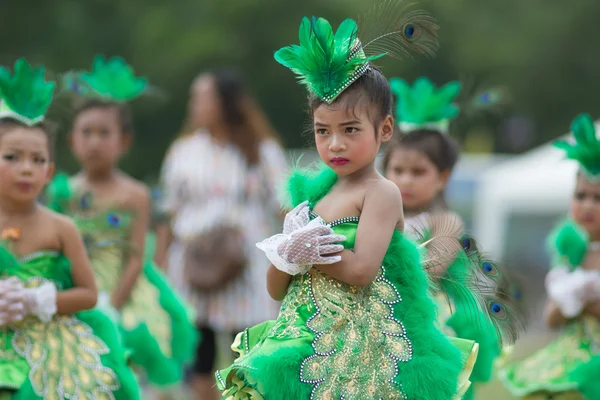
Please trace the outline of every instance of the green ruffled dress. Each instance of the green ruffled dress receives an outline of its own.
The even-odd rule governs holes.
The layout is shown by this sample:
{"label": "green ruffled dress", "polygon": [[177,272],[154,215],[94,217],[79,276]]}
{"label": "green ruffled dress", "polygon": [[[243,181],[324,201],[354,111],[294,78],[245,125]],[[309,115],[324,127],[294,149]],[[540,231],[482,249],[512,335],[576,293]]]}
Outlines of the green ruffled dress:
{"label": "green ruffled dress", "polygon": [[[232,347],[240,355],[230,367],[216,373],[217,387],[223,391],[222,399],[282,400],[287,399],[332,399],[339,400],[400,399],[423,400],[460,399],[470,385],[468,380],[477,352],[477,343],[456,339],[450,340],[435,327],[435,307],[428,295],[429,283],[419,263],[419,254],[415,246],[397,230],[393,236],[381,268],[374,282],[366,287],[350,286],[334,279],[314,268],[305,274],[293,277],[282,305],[278,318],[247,329],[238,335]],[[332,170],[325,168],[315,176],[296,174],[290,182],[292,201],[295,206],[306,200],[315,205],[338,179]],[[344,247],[351,250],[354,246],[359,218],[351,217],[329,223],[335,232],[346,236]]]}
{"label": "green ruffled dress", "polygon": [[[34,317],[29,317],[18,323],[0,328],[0,397],[21,400],[43,399],[48,400],[79,399],[83,400],[102,399],[133,400],[141,398],[134,374],[126,364],[124,351],[119,340],[117,328],[106,315],[96,309],[69,315],[57,315],[47,324]],[[0,246],[0,278],[14,276],[22,280],[26,287],[36,287],[48,281],[55,283],[59,291],[73,287],[70,262],[56,251],[40,251],[17,260],[4,248]]]}
{"label": "green ruffled dress", "polygon": [[[168,283],[167,279],[149,257],[152,252],[147,251],[142,271],[127,301],[119,311],[120,317],[120,324],[124,346],[131,351],[131,363],[144,370],[150,382],[155,385],[162,386],[178,384],[183,380],[185,366],[193,361],[198,338],[197,331],[193,323],[193,313],[183,300]],[[67,214],[74,220],[82,234],[100,291],[112,294],[119,283],[129,252],[134,251],[129,240],[131,226],[134,216],[131,212],[121,210],[95,211],[92,207],[92,200],[90,195],[73,196],[64,177],[57,177],[50,187],[49,194],[49,204],[56,210]]]}
{"label": "green ruffled dress", "polygon": [[584,399],[593,400],[600,399],[600,320],[590,316],[580,316],[570,321],[563,329],[559,337],[543,348],[524,360],[508,365],[500,371],[500,379],[513,395],[530,399],[544,398],[561,399]]}

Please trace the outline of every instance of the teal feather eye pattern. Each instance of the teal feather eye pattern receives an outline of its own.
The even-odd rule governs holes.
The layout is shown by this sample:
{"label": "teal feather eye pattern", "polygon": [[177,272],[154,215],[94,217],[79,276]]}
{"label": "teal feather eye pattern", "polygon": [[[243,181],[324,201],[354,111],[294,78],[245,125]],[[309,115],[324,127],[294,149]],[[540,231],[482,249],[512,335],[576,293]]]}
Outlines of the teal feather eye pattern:
{"label": "teal feather eye pattern", "polygon": [[15,61],[13,73],[4,67],[0,67],[0,118],[9,118],[20,122],[28,126],[33,126],[42,122],[52,102],[55,86],[55,82],[49,82],[45,80],[45,68],[42,66],[33,67],[23,58]]}
{"label": "teal feather eye pattern", "polygon": [[367,40],[364,45],[359,38],[359,27],[353,19],[347,19],[342,22],[335,33],[330,23],[324,18],[303,18],[299,30],[299,44],[283,47],[275,53],[276,61],[288,68],[297,75],[300,83],[306,86],[308,91],[330,105],[345,90],[370,69],[370,63],[386,55],[401,57],[413,52],[432,55],[437,47],[437,26],[430,15],[422,11],[408,11],[401,0],[387,0],[367,15],[366,21],[360,32]]}
{"label": "teal feather eye pattern", "polygon": [[571,143],[565,140],[558,140],[554,142],[554,146],[565,151],[567,158],[577,161],[580,165],[585,175],[592,180],[596,180],[600,179],[600,142],[596,136],[596,131],[594,122],[589,114],[579,114],[573,121],[571,125],[571,129],[576,143]]}
{"label": "teal feather eye pattern", "polygon": [[97,55],[94,60],[92,71],[88,72],[69,72],[63,77],[62,85],[64,89],[75,93],[85,97],[98,98],[103,100],[124,103],[135,99],[142,95],[150,88],[147,79],[142,77],[136,77],[132,67],[126,63],[124,59],[120,57],[115,57],[108,59],[101,55]]}
{"label": "teal feather eye pattern", "polygon": [[460,109],[455,101],[461,90],[461,84],[457,81],[451,81],[438,89],[427,77],[420,77],[411,85],[401,78],[391,78],[390,84],[397,101],[395,116],[401,130],[405,133],[420,129],[431,129],[447,134],[450,121],[459,115]]}

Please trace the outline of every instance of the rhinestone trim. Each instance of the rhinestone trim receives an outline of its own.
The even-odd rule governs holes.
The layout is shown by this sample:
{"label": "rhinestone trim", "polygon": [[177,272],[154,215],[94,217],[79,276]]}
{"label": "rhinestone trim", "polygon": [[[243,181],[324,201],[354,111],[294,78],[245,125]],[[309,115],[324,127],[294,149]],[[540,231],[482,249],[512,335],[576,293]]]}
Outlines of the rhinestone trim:
{"label": "rhinestone trim", "polygon": [[[333,227],[344,224],[345,223],[357,223],[361,220],[359,216],[353,216],[351,217],[346,217],[337,219],[327,224],[328,225],[333,228]],[[311,209],[309,212],[309,217],[313,219],[318,217],[320,216],[313,211]]]}

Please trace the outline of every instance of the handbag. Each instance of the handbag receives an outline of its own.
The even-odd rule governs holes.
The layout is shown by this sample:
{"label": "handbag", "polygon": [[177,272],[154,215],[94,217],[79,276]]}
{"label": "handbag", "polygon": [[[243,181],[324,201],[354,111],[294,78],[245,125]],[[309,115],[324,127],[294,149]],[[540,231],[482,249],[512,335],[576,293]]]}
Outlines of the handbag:
{"label": "handbag", "polygon": [[192,288],[198,291],[206,292],[218,290],[224,287],[236,278],[242,273],[248,262],[244,235],[240,229],[232,225],[220,225],[193,237],[186,243],[184,253],[184,276]]}

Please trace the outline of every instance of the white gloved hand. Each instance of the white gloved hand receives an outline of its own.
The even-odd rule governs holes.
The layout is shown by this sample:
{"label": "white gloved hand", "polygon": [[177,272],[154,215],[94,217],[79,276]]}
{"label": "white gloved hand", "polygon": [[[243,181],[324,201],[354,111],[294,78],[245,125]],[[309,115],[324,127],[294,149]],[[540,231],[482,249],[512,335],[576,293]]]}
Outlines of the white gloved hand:
{"label": "white gloved hand", "polygon": [[309,210],[309,202],[305,201],[286,214],[284,221],[282,233],[286,235],[290,234],[294,231],[304,227],[310,222]]}
{"label": "white gloved hand", "polygon": [[586,302],[585,298],[586,292],[586,285],[588,281],[588,276],[585,270],[579,267],[572,271],[565,267],[555,267],[546,275],[545,284],[548,295],[554,302],[560,310],[563,316],[567,318],[572,318],[577,316],[582,312]]}
{"label": "white gloved hand", "polygon": [[308,204],[303,203],[286,216],[287,226],[284,222],[284,232],[291,232],[275,235],[257,244],[258,248],[262,250],[273,265],[278,269],[291,275],[306,273],[314,264],[331,264],[341,261],[341,255],[331,256],[344,250],[343,245],[337,244],[346,240],[345,236],[336,234],[321,218],[317,218],[305,224],[304,223],[308,218]]}
{"label": "white gloved hand", "polygon": [[57,291],[56,287],[52,282],[47,282],[36,288],[26,288],[22,289],[23,303],[23,314],[21,318],[31,315],[38,317],[43,322],[49,322],[56,313],[57,309],[56,301]]}
{"label": "white gloved hand", "polygon": [[3,326],[21,319],[24,309],[22,291],[23,287],[21,281],[15,277],[11,277],[11,278],[0,280],[0,326]]}

